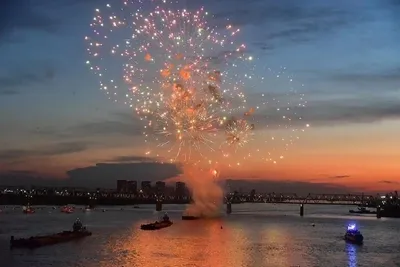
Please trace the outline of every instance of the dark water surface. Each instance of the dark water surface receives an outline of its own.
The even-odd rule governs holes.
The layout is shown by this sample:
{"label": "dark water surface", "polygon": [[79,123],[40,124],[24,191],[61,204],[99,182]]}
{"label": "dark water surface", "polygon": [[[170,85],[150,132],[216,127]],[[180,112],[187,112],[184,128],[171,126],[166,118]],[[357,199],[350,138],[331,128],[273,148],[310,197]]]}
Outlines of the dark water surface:
{"label": "dark water surface", "polygon": [[[143,205],[139,210],[131,207],[105,207],[106,212],[101,212],[101,208],[90,212],[77,211],[72,214],[64,214],[45,206],[32,215],[24,215],[19,208],[15,210],[5,209],[0,214],[0,267],[11,267],[128,267],[132,266],[143,267],[173,266],[226,267],[253,266],[259,267],[319,266],[323,267],[344,266],[354,266],[389,267],[400,266],[400,219],[377,219],[372,215],[349,216],[348,212],[349,206],[325,206],[311,205],[305,206],[305,215],[302,219],[298,213],[299,209],[298,205],[246,204],[233,205],[233,212],[230,216],[224,215],[219,219],[192,221],[181,221],[180,217],[185,207],[181,205],[164,205],[174,223],[172,227],[157,231],[140,231],[139,227],[141,223],[153,221],[160,215],[154,211],[155,207]],[[24,237],[45,233],[52,233],[71,229],[73,223],[78,216],[94,235],[78,241],[31,250],[9,249],[9,236]],[[346,225],[351,222],[356,222],[365,237],[365,244],[361,246],[346,244],[342,238]]]}

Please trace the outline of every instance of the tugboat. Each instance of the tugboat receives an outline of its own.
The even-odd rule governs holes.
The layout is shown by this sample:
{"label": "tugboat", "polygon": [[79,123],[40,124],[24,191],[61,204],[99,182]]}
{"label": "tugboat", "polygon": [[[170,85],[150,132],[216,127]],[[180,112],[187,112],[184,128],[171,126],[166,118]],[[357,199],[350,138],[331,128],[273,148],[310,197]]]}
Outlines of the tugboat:
{"label": "tugboat", "polygon": [[43,236],[39,236],[27,238],[15,239],[14,236],[11,236],[10,243],[10,248],[27,248],[32,249],[37,248],[43,246],[66,242],[92,235],[93,234],[85,229],[87,228],[83,226],[79,219],[73,224],[73,231],[65,231],[55,234]]}
{"label": "tugboat", "polygon": [[352,243],[361,245],[363,242],[363,236],[359,230],[357,229],[355,224],[350,224],[349,226],[348,224],[347,230],[344,237],[345,240]]}
{"label": "tugboat", "polygon": [[350,213],[361,214],[376,214],[376,211],[373,211],[369,210],[365,207],[358,207],[358,210],[349,210]]}
{"label": "tugboat", "polygon": [[141,229],[144,230],[158,230],[164,228],[169,227],[173,224],[172,221],[170,221],[169,217],[166,212],[165,215],[163,217],[162,221],[157,221],[153,223],[145,224],[141,225]]}

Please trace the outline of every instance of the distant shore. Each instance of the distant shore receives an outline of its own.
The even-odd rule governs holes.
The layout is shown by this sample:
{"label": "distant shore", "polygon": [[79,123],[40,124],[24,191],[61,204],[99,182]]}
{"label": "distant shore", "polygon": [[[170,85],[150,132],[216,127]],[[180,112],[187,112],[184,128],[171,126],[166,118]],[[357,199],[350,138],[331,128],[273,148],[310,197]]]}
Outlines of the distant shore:
{"label": "distant shore", "polygon": [[[31,205],[55,205],[55,206],[71,204],[78,205],[86,205],[115,206],[147,204],[156,204],[157,200],[153,198],[149,199],[137,198],[99,198],[95,200],[91,199],[87,197],[67,196],[36,196],[29,198],[24,196],[16,195],[8,195],[2,194],[0,197],[0,201],[1,205],[27,205],[28,203]],[[182,200],[166,199],[161,201],[164,204],[189,204],[191,200]]]}

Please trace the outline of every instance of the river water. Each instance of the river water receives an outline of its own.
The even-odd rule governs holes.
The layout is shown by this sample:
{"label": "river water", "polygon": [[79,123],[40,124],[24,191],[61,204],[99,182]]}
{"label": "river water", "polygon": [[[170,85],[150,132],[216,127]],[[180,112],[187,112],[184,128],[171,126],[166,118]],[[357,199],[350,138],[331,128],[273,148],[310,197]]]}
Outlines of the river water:
{"label": "river water", "polygon": [[[140,231],[140,224],[156,220],[161,215],[154,211],[154,205],[144,205],[137,209],[130,207],[106,207],[103,213],[100,207],[90,212],[76,211],[72,214],[64,214],[49,207],[43,207],[31,215],[23,215],[20,208],[13,210],[8,206],[0,215],[0,266],[9,267],[128,267],[132,266],[143,267],[184,267],[237,267],[241,266],[268,267],[315,266],[327,267],[340,266],[358,266],[389,267],[400,266],[400,220],[385,218],[378,219],[371,215],[348,215],[349,206],[333,206],[305,205],[305,217],[299,217],[299,205],[271,204],[233,204],[233,213],[229,216],[224,214],[218,219],[191,221],[181,221],[180,217],[185,207],[181,205],[164,205],[164,209],[174,222],[174,226],[158,231]],[[28,237],[32,235],[57,232],[70,229],[77,216],[93,232],[92,236],[81,240],[32,250],[9,249],[9,240],[11,235],[18,237]],[[346,244],[342,238],[347,224],[352,222],[356,223],[363,234],[365,242],[363,246]]]}

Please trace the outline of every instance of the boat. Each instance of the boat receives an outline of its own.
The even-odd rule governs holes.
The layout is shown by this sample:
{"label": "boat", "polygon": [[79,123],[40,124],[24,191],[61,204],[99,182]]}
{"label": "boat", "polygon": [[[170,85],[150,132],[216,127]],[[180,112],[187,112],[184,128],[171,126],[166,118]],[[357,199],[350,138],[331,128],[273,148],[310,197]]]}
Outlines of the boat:
{"label": "boat", "polygon": [[10,244],[11,248],[32,248],[30,249],[37,248],[43,246],[51,245],[59,243],[62,243],[82,238],[92,235],[92,233],[84,228],[83,230],[79,231],[65,231],[55,234],[43,236],[38,236],[27,238],[15,239],[13,235],[10,240]]}
{"label": "boat", "polygon": [[381,209],[379,214],[381,217],[396,218],[400,218],[400,205],[384,205]]}
{"label": "boat", "polygon": [[173,223],[169,218],[167,214],[166,214],[162,217],[164,218],[160,221],[157,221],[153,223],[145,224],[141,225],[141,229],[144,230],[158,230],[163,228],[170,227]]}
{"label": "boat", "polygon": [[349,210],[350,213],[359,214],[376,214],[376,211],[373,211],[369,210],[365,207],[358,207],[358,210]]}
{"label": "boat", "polygon": [[363,236],[359,230],[357,229],[355,224],[350,224],[349,226],[348,224],[347,230],[345,234],[344,239],[348,242],[350,242],[356,244],[362,244],[363,242]]}
{"label": "boat", "polygon": [[202,218],[198,216],[186,215],[182,215],[182,220],[197,220]]}
{"label": "boat", "polygon": [[22,209],[23,213],[26,214],[31,214],[35,213],[35,211],[32,207],[28,206],[23,206]]}
{"label": "boat", "polygon": [[390,193],[385,195],[381,197],[381,201],[380,206],[379,204],[377,208],[378,212],[377,217],[379,217],[400,218],[400,199],[396,190],[394,193]]}
{"label": "boat", "polygon": [[182,216],[182,220],[197,220],[201,219],[205,217],[203,213],[200,213],[200,214],[196,216],[194,215],[189,215],[185,214],[187,215],[183,214]]}
{"label": "boat", "polygon": [[69,213],[67,214],[73,213],[74,209],[74,208],[69,206],[65,206],[61,208],[61,212],[64,213]]}
{"label": "boat", "polygon": [[64,231],[59,233],[48,235],[42,236],[38,236],[27,238],[15,239],[14,236],[11,236],[10,241],[10,248],[28,248],[32,249],[44,246],[50,245],[67,242],[74,240],[83,238],[87,236],[91,236],[93,234],[85,228],[82,224],[78,218],[73,225],[73,231]]}
{"label": "boat", "polygon": [[141,225],[141,229],[144,230],[158,230],[163,228],[170,227],[173,223],[170,221],[167,222],[163,221],[159,222],[157,221],[153,223],[145,224]]}

